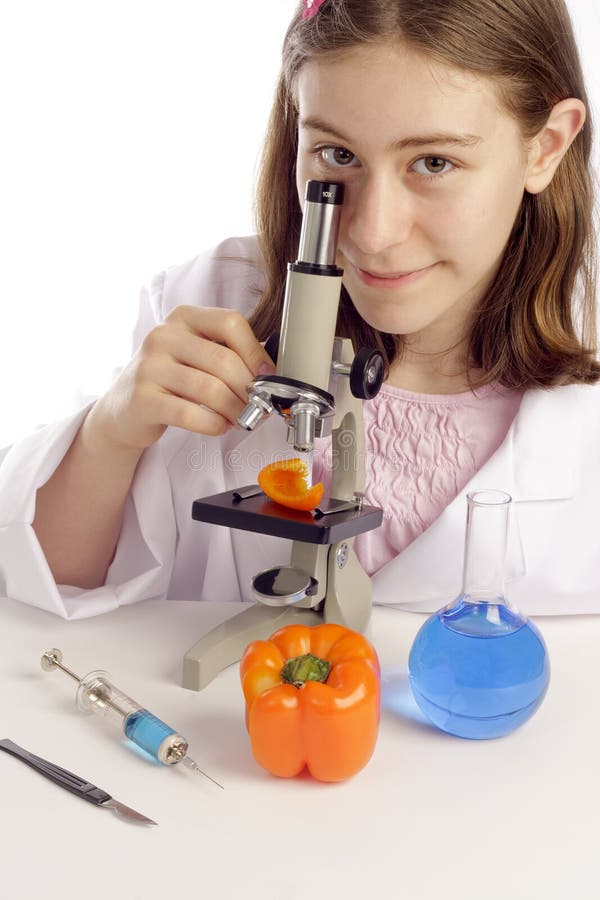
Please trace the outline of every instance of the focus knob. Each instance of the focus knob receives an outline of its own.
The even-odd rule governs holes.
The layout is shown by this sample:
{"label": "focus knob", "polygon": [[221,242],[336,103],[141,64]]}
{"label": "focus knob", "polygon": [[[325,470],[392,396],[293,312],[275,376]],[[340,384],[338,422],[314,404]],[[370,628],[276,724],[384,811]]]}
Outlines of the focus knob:
{"label": "focus knob", "polygon": [[365,347],[359,349],[355,356],[350,369],[350,387],[352,395],[361,399],[373,399],[378,393],[385,377],[385,364],[383,355],[380,351]]}

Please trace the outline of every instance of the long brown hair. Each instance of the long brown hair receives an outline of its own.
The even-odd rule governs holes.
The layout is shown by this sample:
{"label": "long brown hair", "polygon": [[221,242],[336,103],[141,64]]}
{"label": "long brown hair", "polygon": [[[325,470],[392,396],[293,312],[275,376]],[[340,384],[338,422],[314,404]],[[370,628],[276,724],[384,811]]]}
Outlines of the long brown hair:
{"label": "long brown hair", "polygon": [[[512,387],[537,387],[579,382],[590,383],[600,379],[600,365],[596,359],[595,268],[590,109],[569,15],[562,0],[350,0],[326,0],[315,15],[303,21],[299,7],[288,29],[283,46],[282,66],[264,148],[256,194],[256,224],[265,267],[266,287],[249,321],[260,339],[279,329],[287,263],[296,257],[301,224],[301,212],[296,190],[297,110],[294,85],[301,66],[311,59],[342,53],[355,45],[400,39],[437,61],[496,80],[504,106],[518,121],[525,141],[541,131],[555,103],[572,96],[585,103],[589,117],[560,164],[549,186],[539,194],[525,194],[496,276],[472,321],[467,365],[484,371],[477,384],[493,381]],[[337,334],[352,338],[355,347],[366,345],[381,348],[389,365],[402,354],[403,336],[379,333],[359,317],[346,290],[342,289]]]}

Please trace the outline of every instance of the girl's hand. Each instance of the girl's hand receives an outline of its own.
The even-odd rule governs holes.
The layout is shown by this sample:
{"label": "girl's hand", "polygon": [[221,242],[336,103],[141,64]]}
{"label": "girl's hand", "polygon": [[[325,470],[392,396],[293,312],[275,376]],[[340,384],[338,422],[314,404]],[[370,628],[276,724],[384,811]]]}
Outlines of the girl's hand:
{"label": "girl's hand", "polygon": [[247,387],[257,375],[276,371],[272,362],[254,335],[246,319],[237,311],[181,305],[175,308],[164,321],[149,333],[138,351],[105,395],[96,403],[89,417],[100,427],[104,438],[125,448],[141,450],[157,441],[169,425],[207,435],[220,435],[233,426],[247,401]]}

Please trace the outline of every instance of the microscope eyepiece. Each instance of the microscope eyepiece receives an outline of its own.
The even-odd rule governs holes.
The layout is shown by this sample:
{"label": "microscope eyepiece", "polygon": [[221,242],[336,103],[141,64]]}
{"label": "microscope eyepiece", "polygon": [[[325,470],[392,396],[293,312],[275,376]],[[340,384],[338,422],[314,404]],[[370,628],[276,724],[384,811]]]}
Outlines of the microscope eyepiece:
{"label": "microscope eyepiece", "polygon": [[309,180],[306,185],[305,200],[309,202],[339,205],[343,204],[344,194],[344,185],[340,183],[321,182],[313,180]]}
{"label": "microscope eyepiece", "polygon": [[305,264],[330,268],[335,266],[338,232],[344,194],[344,184],[325,182],[311,180],[307,182],[297,264]]}

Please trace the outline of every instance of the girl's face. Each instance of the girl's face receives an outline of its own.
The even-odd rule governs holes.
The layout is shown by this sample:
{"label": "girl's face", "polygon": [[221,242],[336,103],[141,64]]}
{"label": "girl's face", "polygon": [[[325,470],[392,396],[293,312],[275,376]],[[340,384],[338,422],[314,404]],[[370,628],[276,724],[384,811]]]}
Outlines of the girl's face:
{"label": "girl's face", "polygon": [[495,274],[521,202],[528,169],[527,154],[515,119],[501,108],[493,81],[434,63],[400,43],[358,47],[339,60],[306,63],[298,77],[299,131],[297,186],[302,203],[307,179],[343,182],[346,189],[339,236],[338,264],[344,268],[344,282],[360,315],[377,330],[410,336],[407,343],[425,352],[441,352],[464,339],[469,313],[485,292]]}

